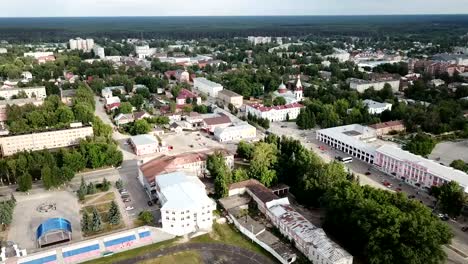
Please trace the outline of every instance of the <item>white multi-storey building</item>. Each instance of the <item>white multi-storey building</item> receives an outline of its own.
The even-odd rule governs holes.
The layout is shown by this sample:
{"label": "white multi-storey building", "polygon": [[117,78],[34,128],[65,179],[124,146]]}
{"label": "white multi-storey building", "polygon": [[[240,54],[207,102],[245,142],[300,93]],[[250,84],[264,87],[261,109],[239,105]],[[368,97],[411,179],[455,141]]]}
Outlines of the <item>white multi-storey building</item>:
{"label": "white multi-storey building", "polygon": [[0,97],[2,97],[6,99],[10,99],[14,96],[17,96],[23,90],[28,97],[28,98],[45,99],[47,95],[45,87],[26,87],[24,88],[6,88],[0,89]]}
{"label": "white multi-storey building", "polygon": [[143,45],[139,46],[135,46],[135,52],[138,57],[138,58],[142,59],[153,55],[156,53],[156,49],[154,48],[150,48],[149,45]]}
{"label": "white multi-storey building", "polygon": [[391,111],[392,107],[392,104],[388,103],[382,103],[378,102],[368,99],[367,99],[363,101],[364,105],[368,107],[368,112],[371,114],[380,114],[385,111],[387,110]]}
{"label": "white multi-storey building", "polygon": [[102,47],[98,45],[95,45],[93,49],[93,51],[95,55],[96,56],[102,59],[103,58],[105,58],[105,49]]}
{"label": "white multi-storey building", "polygon": [[93,50],[95,44],[93,39],[85,39],[78,38],[74,39],[71,39],[69,40],[70,50],[81,50],[87,52],[91,52],[89,51]]}
{"label": "white multi-storey building", "polygon": [[375,157],[375,147],[367,143],[377,140],[377,138],[375,129],[357,124],[342,126],[318,130],[315,137],[320,141],[352,156],[359,159],[372,164]]}
{"label": "white multi-storey building", "polygon": [[222,85],[215,82],[213,82],[205,78],[195,78],[194,81],[194,88],[212,97],[217,97],[218,93],[219,92],[223,90],[223,86]]}
{"label": "white multi-storey building", "polygon": [[347,51],[340,49],[334,48],[334,53],[330,55],[324,56],[328,59],[331,58],[335,58],[339,60],[341,62],[345,62],[349,60],[350,58],[350,53],[347,52]]}
{"label": "white multi-storey building", "polygon": [[396,147],[387,145],[384,145],[376,149],[376,156],[374,160],[374,164],[377,168],[386,173],[404,181],[416,187],[423,188],[429,188],[432,186],[438,186],[451,181],[456,181],[468,194],[468,175],[464,172],[442,165],[432,160],[427,159]]}
{"label": "white multi-storey building", "polygon": [[285,121],[289,118],[290,119],[296,119],[300,112],[300,111],[304,106],[298,103],[293,103],[291,104],[276,106],[267,107],[260,104],[246,105],[246,111],[247,113],[257,117],[257,118],[261,118],[269,120],[270,122],[281,121]]}
{"label": "white multi-storey building", "polygon": [[0,137],[1,152],[3,156],[9,156],[22,151],[36,151],[46,149],[53,149],[75,145],[77,145],[81,139],[94,136],[92,126],[86,126],[76,127],[72,123],[73,127],[66,129],[51,131],[27,134]]}
{"label": "white multi-storey building", "polygon": [[272,42],[272,38],[271,37],[255,36],[249,36],[247,40],[255,45],[262,44],[267,44]]}
{"label": "white multi-storey building", "polygon": [[247,139],[251,139],[256,137],[256,128],[247,123],[243,123],[241,124],[224,128],[219,127],[214,129],[214,135],[217,140],[221,142],[231,141],[238,140]]}
{"label": "white multi-storey building", "polygon": [[181,236],[201,230],[206,231],[210,231],[213,223],[213,212],[216,208],[216,203],[208,197],[205,190],[205,186],[198,177],[188,176],[181,172],[175,172],[167,174],[159,175],[156,179],[156,192],[161,206],[160,210],[161,214],[162,229],[166,232],[177,236]]}
{"label": "white multi-storey building", "polygon": [[369,80],[366,80],[351,78],[346,81],[348,82],[351,89],[355,90],[360,93],[362,93],[366,90],[372,87],[375,89],[373,90],[379,91],[383,89],[385,85],[385,84],[389,84],[391,87],[393,92],[397,92],[399,89],[400,84],[400,80],[399,79],[395,80],[373,81]]}

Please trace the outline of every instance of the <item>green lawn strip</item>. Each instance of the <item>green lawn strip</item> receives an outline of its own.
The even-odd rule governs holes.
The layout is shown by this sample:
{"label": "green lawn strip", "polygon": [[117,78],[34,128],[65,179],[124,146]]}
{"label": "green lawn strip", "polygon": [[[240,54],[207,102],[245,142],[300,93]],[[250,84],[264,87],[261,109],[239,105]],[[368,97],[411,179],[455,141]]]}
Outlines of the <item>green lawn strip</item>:
{"label": "green lawn strip", "polygon": [[191,243],[222,243],[235,246],[241,247],[268,257],[273,260],[277,261],[270,253],[265,250],[260,246],[251,241],[233,226],[228,224],[223,224],[213,223],[213,230],[211,233],[196,237],[190,240]]}
{"label": "green lawn strip", "polygon": [[173,243],[177,241],[177,238],[176,238],[169,240],[158,243],[145,246],[127,251],[122,252],[114,254],[114,255],[106,257],[102,257],[98,259],[88,261],[87,264],[103,264],[114,263],[116,262],[134,258],[134,257],[139,256],[146,254],[151,253],[159,249],[165,248],[168,247],[172,246],[175,244]]}

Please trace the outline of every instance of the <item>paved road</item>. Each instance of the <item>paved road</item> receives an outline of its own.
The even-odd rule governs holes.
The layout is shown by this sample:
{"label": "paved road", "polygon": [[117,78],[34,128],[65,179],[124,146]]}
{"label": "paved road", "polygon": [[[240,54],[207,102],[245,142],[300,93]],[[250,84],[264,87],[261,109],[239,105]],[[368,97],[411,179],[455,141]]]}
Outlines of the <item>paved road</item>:
{"label": "paved road", "polygon": [[245,264],[265,264],[276,263],[264,256],[254,252],[238,247],[224,244],[212,243],[186,243],[167,248],[160,249],[156,251],[138,256],[134,258],[115,262],[117,264],[131,264],[153,259],[166,255],[171,255],[179,252],[190,251],[197,251],[201,256],[205,264],[217,263],[231,263],[236,264],[240,263]]}

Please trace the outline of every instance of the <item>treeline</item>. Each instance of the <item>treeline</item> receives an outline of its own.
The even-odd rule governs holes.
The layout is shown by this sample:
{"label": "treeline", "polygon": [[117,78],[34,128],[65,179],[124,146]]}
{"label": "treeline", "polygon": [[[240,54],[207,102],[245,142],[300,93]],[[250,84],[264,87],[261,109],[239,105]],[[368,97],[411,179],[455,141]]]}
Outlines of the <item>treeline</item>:
{"label": "treeline", "polygon": [[31,189],[33,181],[42,180],[44,187],[47,189],[60,186],[68,182],[79,172],[86,168],[94,169],[106,166],[117,166],[122,162],[123,158],[121,151],[118,150],[116,144],[109,144],[108,142],[95,139],[87,139],[80,142],[79,146],[69,149],[63,148],[56,152],[47,151],[23,152],[0,160],[0,178],[4,184],[18,184],[19,191],[25,192]]}
{"label": "treeline", "polygon": [[4,231],[5,230],[5,226],[7,226],[11,224],[13,218],[13,214],[16,203],[16,199],[12,194],[10,200],[5,200],[1,202],[0,203],[0,221],[1,225],[0,227],[0,231]]}
{"label": "treeline", "polygon": [[[251,178],[256,177],[268,186],[277,182],[286,183],[291,187],[291,191],[300,203],[309,206],[320,207],[326,210],[326,215],[324,225],[325,230],[338,240],[352,254],[360,259],[365,263],[380,263],[384,264],[403,263],[441,263],[445,258],[445,254],[442,249],[442,245],[449,243],[452,236],[449,227],[434,216],[429,209],[417,201],[413,201],[401,194],[359,185],[359,179],[346,172],[342,164],[335,162],[325,163],[315,154],[301,145],[299,141],[284,137],[280,138],[274,135],[269,135],[262,144],[268,144],[276,152],[266,152],[260,148],[265,154],[255,151],[258,147],[244,142],[240,144],[237,152],[238,156],[251,160],[251,168],[257,155],[273,157],[274,163],[262,163],[270,166],[259,166],[260,170],[253,170],[247,175]],[[263,180],[261,175],[275,175],[272,182]]]}

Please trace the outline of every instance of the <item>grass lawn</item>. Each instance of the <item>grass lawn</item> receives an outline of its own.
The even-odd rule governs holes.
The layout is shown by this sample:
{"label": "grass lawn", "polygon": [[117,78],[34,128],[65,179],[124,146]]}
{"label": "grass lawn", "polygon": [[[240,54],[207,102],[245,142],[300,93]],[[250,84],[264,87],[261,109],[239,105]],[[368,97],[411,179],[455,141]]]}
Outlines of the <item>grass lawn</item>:
{"label": "grass lawn", "polygon": [[214,223],[212,232],[208,234],[196,237],[191,239],[190,242],[211,243],[222,243],[236,246],[240,247],[262,254],[271,258],[271,255],[258,245],[253,243],[232,225],[226,224],[222,224]]}
{"label": "grass lawn", "polygon": [[97,205],[90,205],[82,208],[83,211],[89,213],[87,214],[92,214],[93,210],[93,208],[96,208],[99,213],[107,213],[110,207],[110,202],[106,203],[102,203]]}
{"label": "grass lawn", "polygon": [[[138,248],[128,251],[118,253],[108,257],[104,257],[86,262],[84,263],[87,264],[107,264],[125,260],[129,259],[155,251],[159,249],[168,247],[172,246],[177,239],[173,239],[171,240],[165,241],[160,243],[148,245],[143,247]],[[171,263],[176,264],[176,262]],[[150,262],[145,262],[148,263],[152,263]]]}
{"label": "grass lawn", "polygon": [[184,251],[186,252],[181,252],[171,255],[164,256],[154,259],[147,260],[145,261],[139,262],[139,264],[203,264],[203,259],[202,261],[201,257],[198,252],[194,251]]}
{"label": "grass lawn", "polygon": [[[109,200],[111,201],[95,205],[89,205],[82,208],[81,213],[83,214],[85,211],[91,218],[92,216],[94,206],[95,207],[100,215],[102,220],[103,226],[102,230],[101,230],[97,232],[88,232],[82,234],[86,237],[93,236],[100,234],[103,234],[109,232],[121,229],[125,227],[125,224],[122,219],[119,225],[111,225],[107,222],[108,220],[108,212],[110,208],[111,202],[113,200]],[[110,197],[114,197],[114,193],[106,193],[106,194],[99,198],[97,199],[106,199]]]}
{"label": "grass lawn", "polygon": [[83,200],[83,204],[88,204],[90,201],[95,200],[91,203],[96,203],[109,202],[115,199],[115,194],[112,192],[108,192],[106,193],[99,193],[92,195],[90,195],[86,196],[84,202]]}

